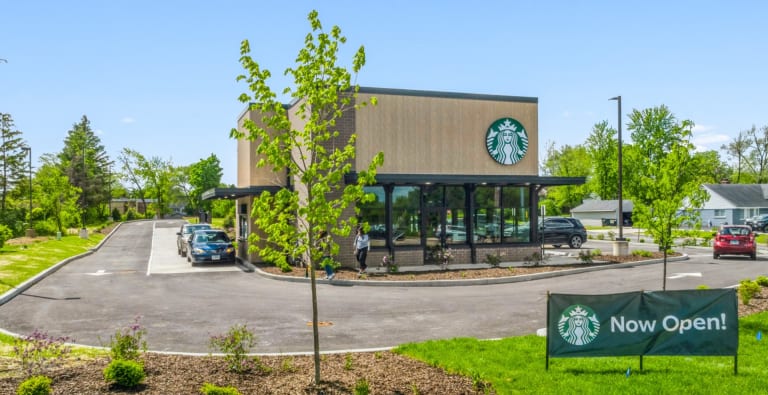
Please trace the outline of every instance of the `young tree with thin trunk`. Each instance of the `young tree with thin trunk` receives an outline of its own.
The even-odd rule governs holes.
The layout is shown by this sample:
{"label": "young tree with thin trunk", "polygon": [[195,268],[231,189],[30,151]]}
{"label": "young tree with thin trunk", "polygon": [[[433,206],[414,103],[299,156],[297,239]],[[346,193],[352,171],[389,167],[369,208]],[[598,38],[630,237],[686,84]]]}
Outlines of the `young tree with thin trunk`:
{"label": "young tree with thin trunk", "polygon": [[[348,112],[367,104],[356,100],[358,87],[352,84],[350,71],[336,64],[340,44],[347,42],[339,27],[334,26],[329,33],[324,32],[316,11],[312,11],[308,17],[312,30],[306,37],[304,48],[299,51],[294,68],[288,68],[284,73],[293,78],[293,88],[286,88],[281,92],[297,101],[294,107],[299,120],[292,124],[283,105],[266,83],[271,74],[250,57],[250,43],[244,40],[241,47],[241,62],[247,74],[237,77],[248,84],[251,94],[241,94],[240,101],[250,104],[250,110],[263,115],[261,124],[246,120],[243,126],[245,133],[233,129],[230,135],[235,138],[246,138],[257,143],[258,166],[270,168],[277,172],[286,171],[292,177],[293,189],[284,188],[273,194],[265,191],[253,201],[254,222],[258,231],[250,233],[250,246],[264,259],[289,270],[287,259],[307,259],[311,275],[315,376],[315,383],[320,383],[320,366],[317,299],[314,268],[321,260],[324,249],[336,255],[340,249],[332,238],[317,239],[322,232],[335,236],[348,236],[356,222],[355,216],[342,220],[346,208],[354,206],[356,202],[373,200],[373,196],[366,196],[362,187],[374,183],[375,169],[383,163],[383,153],[378,153],[367,168],[357,169],[357,182],[346,184],[344,176],[352,170],[356,136],[343,137],[336,128],[337,122]],[[357,74],[365,62],[364,48],[360,47],[353,57],[352,72]],[[293,125],[301,125],[298,130]]]}
{"label": "young tree with thin trunk", "polygon": [[627,147],[627,159],[632,171],[628,172],[627,187],[634,204],[633,219],[638,227],[647,229],[664,254],[662,289],[666,289],[667,253],[673,244],[672,231],[685,223],[697,223],[699,219],[699,209],[709,198],[708,194],[701,186],[706,180],[706,175],[700,170],[706,166],[704,156],[693,154],[694,146],[691,141],[693,122],[686,120],[678,123],[673,114],[664,106],[639,111],[635,110],[631,113],[628,128],[632,133],[634,145]]}

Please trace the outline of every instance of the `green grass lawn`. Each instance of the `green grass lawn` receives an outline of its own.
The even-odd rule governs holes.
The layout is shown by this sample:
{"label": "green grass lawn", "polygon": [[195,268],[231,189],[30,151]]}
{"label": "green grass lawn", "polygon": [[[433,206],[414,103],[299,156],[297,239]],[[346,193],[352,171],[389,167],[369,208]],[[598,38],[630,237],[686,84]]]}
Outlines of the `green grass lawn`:
{"label": "green grass lawn", "polygon": [[0,295],[48,268],[67,258],[83,253],[96,246],[105,236],[99,233],[91,233],[88,239],[82,239],[76,235],[67,235],[58,240],[54,238],[37,238],[33,243],[18,245],[9,243],[0,248]]}
{"label": "green grass lawn", "polygon": [[768,392],[768,337],[758,340],[757,333],[768,334],[768,311],[740,319],[738,374],[734,375],[734,357],[644,357],[641,372],[639,357],[563,358],[550,359],[549,371],[545,370],[545,338],[533,335],[489,341],[466,338],[432,341],[401,345],[395,351],[449,371],[471,377],[479,382],[489,382],[499,394],[753,394]]}

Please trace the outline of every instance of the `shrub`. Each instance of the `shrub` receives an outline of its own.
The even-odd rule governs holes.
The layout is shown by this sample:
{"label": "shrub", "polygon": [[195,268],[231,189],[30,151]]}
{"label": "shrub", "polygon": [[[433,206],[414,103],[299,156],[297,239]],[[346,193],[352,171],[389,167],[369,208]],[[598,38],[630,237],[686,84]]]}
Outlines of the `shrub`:
{"label": "shrub", "polygon": [[740,281],[738,291],[744,305],[748,305],[752,298],[757,295],[760,291],[760,286],[754,281],[747,279]]}
{"label": "shrub", "polygon": [[5,225],[0,224],[0,248],[3,246],[6,241],[12,238],[13,238],[13,234],[12,230]]}
{"label": "shrub", "polygon": [[579,253],[579,258],[581,262],[586,264],[593,263],[592,254],[589,250],[581,250]]}
{"label": "shrub", "polygon": [[768,287],[768,277],[764,276],[758,276],[755,281],[756,281],[756,283],[762,287]]}
{"label": "shrub", "polygon": [[706,285],[702,284],[703,285],[698,285],[696,288],[696,289],[701,290],[705,290],[710,289],[710,287]]}
{"label": "shrub", "polygon": [[113,360],[103,371],[104,378],[106,382],[110,383],[114,382],[118,386],[126,388],[132,388],[141,383],[145,376],[143,365],[139,362],[131,360]]}
{"label": "shrub", "polygon": [[599,233],[598,235],[597,233],[597,239],[600,240],[604,240],[605,237],[603,233]]}
{"label": "shrub", "polygon": [[595,249],[591,250],[591,255],[594,256],[600,256],[602,255],[602,251],[599,249]]}
{"label": "shrub", "polygon": [[631,254],[635,256],[646,257],[652,257],[653,254],[649,251],[645,250],[636,250],[631,252]]}
{"label": "shrub", "polygon": [[370,386],[367,380],[365,379],[361,379],[356,382],[356,384],[354,390],[354,394],[357,395],[368,395],[370,392]]}
{"label": "shrub", "polygon": [[608,231],[607,233],[609,241],[610,240],[614,240],[615,238],[615,232],[611,231]]}
{"label": "shrub", "polygon": [[127,221],[131,221],[136,219],[139,217],[137,213],[133,208],[129,208],[125,213],[123,216],[124,220]]}
{"label": "shrub", "polygon": [[501,261],[501,257],[497,254],[486,254],[485,263],[489,264],[490,266],[495,268],[500,266]]}
{"label": "shrub", "polygon": [[[213,336],[210,337],[209,347],[225,354],[225,358],[229,370],[238,373],[242,373],[250,369],[247,356],[255,342],[255,337],[251,331],[247,329],[246,324],[236,324],[230,328],[226,334]],[[253,361],[258,362],[258,360],[255,356]]]}
{"label": "shrub", "polygon": [[52,380],[45,376],[34,376],[22,382],[17,388],[16,395],[48,395],[52,393],[51,386]]}
{"label": "shrub", "polygon": [[50,220],[43,221],[38,221],[34,222],[33,227],[37,235],[42,236],[50,236],[55,235],[58,230],[57,226],[54,221]]}
{"label": "shrub", "polygon": [[16,340],[16,342],[11,353],[17,358],[22,371],[27,377],[45,374],[49,369],[54,367],[64,360],[66,356],[72,349],[64,343],[70,340],[68,337],[61,337],[57,338],[49,336],[46,332],[35,330],[32,334]]}
{"label": "shrub", "polygon": [[111,338],[109,345],[111,358],[114,360],[127,360],[138,361],[141,353],[147,351],[147,344],[145,339],[146,329],[141,326],[140,321],[141,316],[137,316],[132,324],[125,328],[119,328]]}
{"label": "shrub", "polygon": [[209,383],[205,383],[200,391],[204,395],[240,395],[240,392],[234,387],[230,386],[222,387]]}
{"label": "shrub", "polygon": [[118,208],[113,208],[112,213],[111,211],[111,216],[114,221],[117,222],[121,220],[121,214]]}

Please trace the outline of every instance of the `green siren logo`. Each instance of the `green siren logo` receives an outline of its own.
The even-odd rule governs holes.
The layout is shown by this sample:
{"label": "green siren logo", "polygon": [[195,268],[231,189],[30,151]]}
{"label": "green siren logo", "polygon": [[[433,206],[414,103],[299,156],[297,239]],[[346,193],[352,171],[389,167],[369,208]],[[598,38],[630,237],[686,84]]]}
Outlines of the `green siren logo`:
{"label": "green siren logo", "polygon": [[599,333],[600,325],[595,313],[588,306],[572,305],[564,310],[558,323],[558,331],[562,338],[567,342],[573,345],[585,345],[593,341]]}
{"label": "green siren logo", "polygon": [[516,163],[524,157],[528,148],[528,137],[525,129],[520,122],[512,118],[501,118],[492,123],[487,132],[486,137],[486,145],[489,155],[495,159],[498,163],[505,165],[511,165]]}

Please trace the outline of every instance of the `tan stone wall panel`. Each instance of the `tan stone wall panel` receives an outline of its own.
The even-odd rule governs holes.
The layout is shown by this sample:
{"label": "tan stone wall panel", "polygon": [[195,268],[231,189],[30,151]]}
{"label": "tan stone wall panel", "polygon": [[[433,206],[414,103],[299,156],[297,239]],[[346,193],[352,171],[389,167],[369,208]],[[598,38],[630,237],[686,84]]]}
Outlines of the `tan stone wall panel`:
{"label": "tan stone wall panel", "polygon": [[[368,101],[374,95],[378,100],[378,105],[361,108],[356,115],[356,130],[358,135],[356,164],[358,168],[368,163],[377,152],[384,151],[386,161],[378,173],[397,174],[426,174],[469,175],[473,174],[494,175],[538,175],[538,103],[455,98],[361,93],[358,99]],[[526,129],[529,141],[527,153],[521,161],[513,165],[501,165],[491,158],[486,149],[485,140],[487,129],[496,119],[510,117],[519,121]]]}

